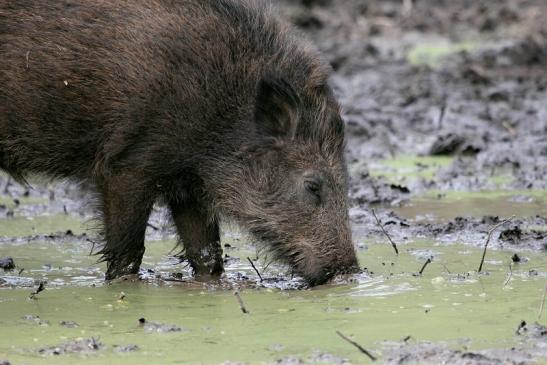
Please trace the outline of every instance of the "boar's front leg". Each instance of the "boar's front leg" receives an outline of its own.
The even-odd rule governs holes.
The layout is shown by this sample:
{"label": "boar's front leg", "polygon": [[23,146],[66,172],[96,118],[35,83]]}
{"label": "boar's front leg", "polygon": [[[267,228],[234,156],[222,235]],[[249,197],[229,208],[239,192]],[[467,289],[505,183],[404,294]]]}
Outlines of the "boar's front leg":
{"label": "boar's front leg", "polygon": [[222,250],[220,244],[220,240],[219,227],[216,218],[212,219],[207,213],[207,209],[197,202],[172,202],[169,203],[172,216],[184,248],[184,256],[189,262],[194,272],[194,276],[205,278],[221,276],[223,269]]}
{"label": "boar's front leg", "polygon": [[102,200],[102,209],[106,242],[104,247],[99,253],[103,255],[102,260],[107,261],[106,281],[125,275],[138,273],[145,249],[144,244],[146,227],[154,202],[154,197],[150,195],[150,191],[136,183],[137,178],[129,176],[111,177],[105,184],[101,184],[99,188]]}

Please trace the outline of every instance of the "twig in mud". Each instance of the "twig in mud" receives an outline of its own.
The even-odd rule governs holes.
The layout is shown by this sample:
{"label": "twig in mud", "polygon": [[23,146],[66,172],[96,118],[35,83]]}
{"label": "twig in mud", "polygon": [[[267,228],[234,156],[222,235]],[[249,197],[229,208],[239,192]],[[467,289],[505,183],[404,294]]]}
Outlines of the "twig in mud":
{"label": "twig in mud", "polygon": [[371,209],[373,215],[378,225],[381,229],[382,231],[388,239],[394,249],[396,254],[398,255],[399,253],[397,246],[390,236],[386,231],[378,218],[374,209]]}
{"label": "twig in mud", "polygon": [[444,263],[441,263],[441,264],[447,272],[449,274],[451,274],[451,272],[448,268]]}
{"label": "twig in mud", "polygon": [[234,293],[234,295],[236,298],[240,306],[241,310],[244,314],[250,314],[250,313],[246,308],[241,297],[239,293],[240,292],[236,290]]}
{"label": "twig in mud", "polygon": [[544,306],[547,293],[547,283],[546,281],[544,288],[541,301],[540,304],[540,306],[538,314],[538,321],[540,320],[542,315]]}
{"label": "twig in mud", "polygon": [[159,229],[160,228],[149,223],[147,223],[147,227],[149,227],[153,229],[154,231],[158,231]]}
{"label": "twig in mud", "polygon": [[42,280],[39,284],[38,288],[33,292],[29,295],[29,299],[36,299],[36,295],[43,291],[45,288],[45,282],[43,281]]}
{"label": "twig in mud", "polygon": [[427,266],[428,265],[432,262],[431,258],[428,258],[426,262],[423,265],[419,272],[420,277],[422,275],[424,271]]}
{"label": "twig in mud", "polygon": [[360,345],[343,334],[339,331],[336,331],[337,334],[343,339],[354,346],[361,352],[367,356],[371,361],[375,361],[378,359],[374,356],[368,351]]}
{"label": "twig in mud", "polygon": [[437,129],[441,130],[440,129],[442,128],[444,119],[446,114],[446,97],[442,98],[444,99],[440,108],[440,111],[439,116],[437,122]]}
{"label": "twig in mud", "polygon": [[504,283],[503,287],[505,287],[510,281],[512,277],[512,265],[510,262],[509,267],[509,274],[505,282]]}
{"label": "twig in mud", "polygon": [[485,243],[483,252],[479,267],[478,268],[478,273],[480,273],[484,262],[487,249],[489,243],[492,235],[495,230],[502,225],[510,221],[515,218],[515,214],[513,216],[498,223],[491,228],[488,233],[487,239]]}
{"label": "twig in mud", "polygon": [[250,258],[251,257],[247,257],[247,259],[259,277],[260,278],[260,282],[264,281],[263,280],[263,279],[260,273],[256,267],[255,266],[253,262]]}

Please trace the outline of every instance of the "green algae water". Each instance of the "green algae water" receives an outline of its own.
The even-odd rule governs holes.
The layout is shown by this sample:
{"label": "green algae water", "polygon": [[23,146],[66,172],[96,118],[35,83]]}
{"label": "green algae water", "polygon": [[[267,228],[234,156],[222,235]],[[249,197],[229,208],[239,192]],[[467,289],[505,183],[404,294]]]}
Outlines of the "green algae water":
{"label": "green algae water", "polygon": [[[0,291],[0,356],[16,364],[135,364],[217,364],[226,361],[263,363],[290,356],[308,357],[318,353],[325,353],[357,363],[367,361],[362,355],[336,335],[337,330],[351,337],[380,357],[384,341],[400,341],[408,336],[417,341],[442,341],[457,348],[464,339],[467,347],[475,349],[512,346],[516,343],[515,328],[522,319],[533,321],[536,317],[547,268],[547,259],[543,253],[523,252],[523,263],[513,264],[509,275],[512,251],[489,251],[485,264],[486,272],[479,275],[475,271],[480,259],[481,250],[458,244],[448,245],[433,241],[415,240],[400,246],[400,255],[396,256],[389,245],[383,242],[369,242],[359,252],[359,260],[369,273],[342,284],[323,286],[309,290],[285,290],[241,287],[241,296],[250,314],[243,314],[232,290],[220,289],[197,283],[190,285],[153,279],[104,285],[102,281],[103,266],[94,264],[94,258],[88,255],[88,248],[68,240],[64,243],[38,242],[0,245],[0,256],[11,255],[24,270],[19,276],[16,272],[0,274],[5,286]],[[75,339],[91,337],[106,346],[90,354],[48,355],[41,349],[58,346]],[[164,253],[172,248],[173,240],[148,243],[144,266],[169,271],[181,268],[166,264]],[[243,249],[230,252],[241,261],[230,267],[230,271],[246,273],[251,279],[257,276],[244,259],[250,254]],[[177,326],[174,332],[150,331],[138,324],[140,319]],[[32,301],[29,296],[35,280],[48,280],[47,288]],[[434,259],[421,276],[417,274],[428,256]],[[78,324],[74,329],[59,325],[62,321]],[[131,345],[136,351],[118,351]],[[126,296],[120,301],[121,291]]]}
{"label": "green algae water", "polygon": [[[17,202],[7,199],[2,203],[14,212],[12,217],[0,220],[0,257],[12,256],[18,266],[14,271],[0,272],[0,360],[8,360],[13,364],[148,364],[293,363],[299,359],[325,363],[366,363],[368,359],[337,335],[336,330],[350,337],[380,358],[394,344],[431,342],[444,344],[452,348],[476,350],[520,346],[524,340],[514,332],[522,320],[532,323],[537,320],[540,300],[547,275],[547,257],[544,252],[518,250],[520,262],[514,263],[512,250],[488,250],[483,273],[476,272],[483,250],[464,240],[448,243],[440,237],[431,239],[407,237],[399,243],[400,254],[396,256],[384,237],[355,237],[360,263],[364,273],[316,288],[299,290],[282,267],[267,264],[267,258],[259,258],[249,240],[228,229],[224,236],[227,278],[220,283],[202,283],[192,280],[188,269],[168,255],[175,245],[175,239],[149,240],[143,262],[143,279],[104,284],[104,264],[97,264],[92,241],[81,235],[86,229],[85,219],[72,214],[45,213],[36,207],[48,205],[48,201],[30,197]],[[511,214],[525,216],[546,215],[546,191],[502,191],[443,192],[441,198],[434,192],[412,197],[408,203],[396,209],[397,213],[413,222],[423,219],[440,222],[462,215],[473,216]],[[451,161],[437,158],[416,163],[414,158],[386,163],[400,173],[407,166],[419,166],[418,173],[427,176]],[[262,283],[246,258],[251,257],[266,280]],[[237,289],[248,313],[244,315],[234,294]],[[29,298],[40,282],[47,282],[45,290]],[[275,277],[283,277],[286,283],[278,286]],[[412,168],[407,171],[410,178],[417,172]],[[424,268],[427,258],[433,261]]]}
{"label": "green algae water", "polygon": [[499,191],[457,192],[437,193],[431,192],[411,199],[408,203],[394,209],[402,217],[414,220],[420,220],[429,219],[443,222],[458,216],[463,217],[481,217],[486,215],[495,216],[502,214],[513,215],[520,217],[547,216],[547,190],[503,190]]}

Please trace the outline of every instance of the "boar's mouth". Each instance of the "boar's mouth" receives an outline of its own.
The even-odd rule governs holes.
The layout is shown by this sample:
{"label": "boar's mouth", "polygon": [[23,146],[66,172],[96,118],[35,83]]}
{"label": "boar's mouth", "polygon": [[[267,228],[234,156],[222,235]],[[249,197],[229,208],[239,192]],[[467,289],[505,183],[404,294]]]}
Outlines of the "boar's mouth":
{"label": "boar's mouth", "polygon": [[358,273],[360,270],[356,261],[356,263],[350,266],[342,266],[329,268],[319,267],[314,270],[308,271],[305,267],[303,272],[295,271],[303,276],[307,283],[311,286],[315,286],[325,284],[335,277],[339,275],[352,274]]}
{"label": "boar's mouth", "polygon": [[[253,236],[263,244],[265,249],[272,254],[276,261],[282,262],[290,265],[293,273],[304,278],[308,285],[315,286],[327,283],[331,279],[338,275],[347,274],[351,274],[359,272],[359,268],[358,263],[355,257],[334,259],[329,257],[323,257],[323,260],[318,259],[312,249],[303,250],[294,240],[284,240],[274,231],[265,227],[254,227],[249,231]],[[327,263],[321,263],[325,258]]]}

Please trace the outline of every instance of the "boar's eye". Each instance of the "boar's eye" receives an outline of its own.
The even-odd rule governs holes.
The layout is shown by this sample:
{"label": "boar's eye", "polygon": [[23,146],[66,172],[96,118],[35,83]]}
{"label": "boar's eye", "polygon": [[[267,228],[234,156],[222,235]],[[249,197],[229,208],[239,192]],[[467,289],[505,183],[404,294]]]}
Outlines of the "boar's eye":
{"label": "boar's eye", "polygon": [[316,201],[318,205],[321,201],[321,184],[322,186],[320,179],[306,179],[304,183],[306,189],[308,193],[310,193],[316,200]]}

